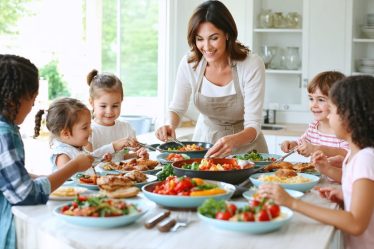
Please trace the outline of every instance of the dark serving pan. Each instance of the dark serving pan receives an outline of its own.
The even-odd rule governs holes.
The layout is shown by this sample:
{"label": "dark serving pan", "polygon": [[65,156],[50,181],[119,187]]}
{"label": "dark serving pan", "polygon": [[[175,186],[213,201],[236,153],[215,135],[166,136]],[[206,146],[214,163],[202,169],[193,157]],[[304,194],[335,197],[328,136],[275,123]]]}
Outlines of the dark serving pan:
{"label": "dark serving pan", "polygon": [[[251,174],[258,172],[258,168],[252,167],[248,169],[233,170],[225,171],[205,171],[185,169],[181,168],[184,164],[190,164],[194,162],[200,163],[203,158],[194,158],[196,159],[183,160],[172,163],[174,174],[178,176],[183,176],[185,175],[191,177],[195,177],[205,179],[220,181],[229,183],[234,184],[239,184],[243,182],[248,179]],[[220,163],[218,164],[228,163],[232,163],[237,159],[217,158],[211,158],[215,164]]]}
{"label": "dark serving pan", "polygon": [[190,145],[195,144],[204,148],[204,150],[198,151],[186,151],[174,150],[170,150],[170,148],[180,147],[181,146],[174,142],[167,142],[162,144],[157,147],[158,150],[163,152],[166,153],[172,153],[185,154],[189,156],[191,158],[203,158],[208,150],[213,146],[213,144],[202,142],[189,141],[187,142],[181,142],[185,145]]}

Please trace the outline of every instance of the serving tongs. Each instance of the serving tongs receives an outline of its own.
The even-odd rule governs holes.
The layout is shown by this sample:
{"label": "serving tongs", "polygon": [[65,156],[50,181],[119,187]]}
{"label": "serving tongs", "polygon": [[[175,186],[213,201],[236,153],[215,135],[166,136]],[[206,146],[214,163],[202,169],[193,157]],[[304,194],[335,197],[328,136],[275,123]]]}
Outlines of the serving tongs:
{"label": "serving tongs", "polygon": [[156,151],[165,152],[165,150],[157,148],[158,147],[154,147],[148,144],[143,143],[139,142],[138,141],[139,146],[146,148],[152,151]]}
{"label": "serving tongs", "polygon": [[297,149],[297,146],[295,147],[290,151],[286,154],[284,155],[280,158],[274,161],[273,163],[277,163],[283,161],[284,161],[285,157],[286,158],[297,151],[298,147]]}
{"label": "serving tongs", "polygon": [[185,146],[181,141],[176,138],[172,137],[169,137],[168,139],[173,142],[179,145],[180,146],[184,147]]}

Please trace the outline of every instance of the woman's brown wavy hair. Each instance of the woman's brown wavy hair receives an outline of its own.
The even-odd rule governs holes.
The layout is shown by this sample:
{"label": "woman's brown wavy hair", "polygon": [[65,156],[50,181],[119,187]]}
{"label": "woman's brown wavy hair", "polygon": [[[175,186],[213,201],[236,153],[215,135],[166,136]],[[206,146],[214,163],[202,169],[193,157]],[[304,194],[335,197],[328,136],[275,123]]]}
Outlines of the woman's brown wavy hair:
{"label": "woman's brown wavy hair", "polygon": [[237,60],[241,61],[245,59],[250,52],[249,48],[240,43],[237,39],[238,33],[237,29],[236,24],[231,14],[224,4],[219,1],[214,1],[210,0],[212,1],[207,1],[198,6],[195,10],[189,21],[188,28],[188,35],[187,37],[188,43],[191,49],[191,54],[187,61],[190,63],[194,63],[194,68],[195,70],[203,55],[199,50],[196,45],[196,39],[197,31],[200,25],[205,22],[210,22],[216,27],[221,30],[226,34],[228,38],[226,46],[227,52],[231,60]]}

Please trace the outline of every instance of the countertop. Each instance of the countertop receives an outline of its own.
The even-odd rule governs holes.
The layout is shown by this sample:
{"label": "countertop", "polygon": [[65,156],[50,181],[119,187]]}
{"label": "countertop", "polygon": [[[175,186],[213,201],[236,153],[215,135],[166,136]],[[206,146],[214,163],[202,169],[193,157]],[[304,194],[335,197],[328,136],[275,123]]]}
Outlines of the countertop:
{"label": "countertop", "polygon": [[[280,127],[283,129],[275,130],[262,130],[263,134],[265,135],[288,136],[301,136],[305,131],[308,127],[308,124],[283,123],[279,123],[275,124],[263,124],[266,126],[273,126]],[[192,139],[192,135],[194,131],[195,126],[189,126],[187,127],[177,127],[176,132],[177,138],[183,141],[184,140],[190,140]],[[161,141],[156,138],[154,130],[153,132],[151,132],[139,135],[137,137],[140,142],[144,142],[149,144],[156,143],[160,143]]]}

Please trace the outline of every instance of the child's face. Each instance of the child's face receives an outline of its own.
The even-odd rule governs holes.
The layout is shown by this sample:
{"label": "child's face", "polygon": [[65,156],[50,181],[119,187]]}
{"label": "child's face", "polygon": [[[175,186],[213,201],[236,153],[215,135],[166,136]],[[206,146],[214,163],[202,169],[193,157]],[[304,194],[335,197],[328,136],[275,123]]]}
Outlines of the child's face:
{"label": "child's face", "polygon": [[122,94],[113,92],[113,93],[102,92],[99,96],[91,100],[90,101],[94,111],[95,120],[98,124],[106,126],[110,126],[114,125],[116,119],[120,116],[121,110],[121,95]]}
{"label": "child's face", "polygon": [[321,92],[319,88],[318,87],[314,93],[309,93],[308,95],[310,103],[310,109],[313,114],[315,120],[318,121],[324,121],[328,119],[329,109],[328,101],[328,97]]}
{"label": "child's face", "polygon": [[330,100],[329,103],[328,101],[329,105],[330,112],[328,116],[329,122],[330,127],[333,129],[336,136],[341,139],[347,140],[346,138],[347,134],[346,130],[340,117],[337,113],[337,108]]}
{"label": "child's face", "polygon": [[72,128],[72,133],[68,132],[68,134],[61,137],[62,141],[76,147],[80,147],[84,146],[88,144],[88,140],[91,134],[91,115],[89,111],[87,110],[82,110],[79,114],[79,120],[74,124]]}
{"label": "child's face", "polygon": [[14,121],[15,124],[18,125],[22,124],[24,120],[31,110],[33,106],[38,93],[35,94],[35,95],[30,98],[23,98],[20,100],[20,104],[18,112]]}

